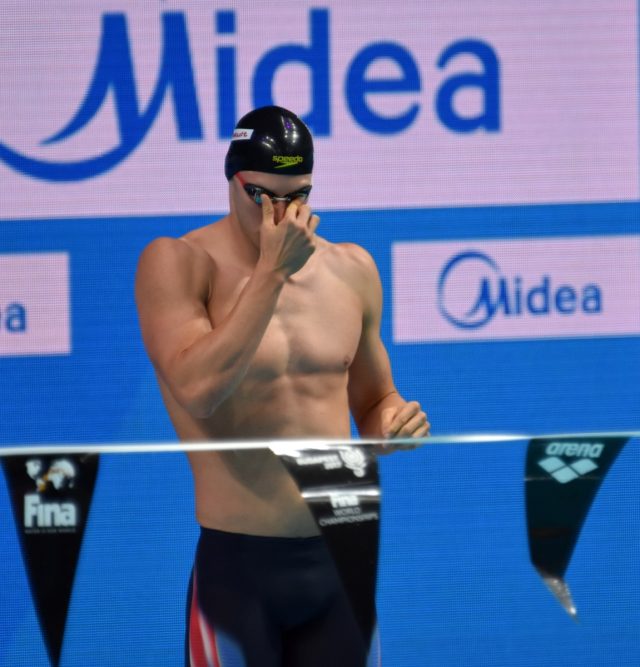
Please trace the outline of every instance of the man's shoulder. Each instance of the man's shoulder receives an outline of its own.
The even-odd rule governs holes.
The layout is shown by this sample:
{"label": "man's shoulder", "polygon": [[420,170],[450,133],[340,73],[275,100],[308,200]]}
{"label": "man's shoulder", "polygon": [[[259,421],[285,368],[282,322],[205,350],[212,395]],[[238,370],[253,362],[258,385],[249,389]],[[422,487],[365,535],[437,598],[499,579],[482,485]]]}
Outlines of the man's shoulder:
{"label": "man's shoulder", "polygon": [[333,243],[323,239],[327,261],[332,267],[341,272],[345,271],[351,273],[355,273],[366,278],[377,275],[377,268],[374,260],[370,253],[364,248],[356,243],[348,242]]}
{"label": "man's shoulder", "polygon": [[182,236],[178,237],[162,236],[154,239],[143,249],[140,260],[181,261],[207,260],[208,256],[206,249],[207,241],[211,235],[215,236],[214,225],[210,224],[190,231]]}
{"label": "man's shoulder", "polygon": [[148,269],[152,269],[163,266],[173,266],[193,259],[193,255],[197,253],[195,247],[181,238],[162,236],[154,239],[143,249],[138,262],[138,270]]}
{"label": "man's shoulder", "polygon": [[382,287],[377,267],[372,255],[360,245],[353,243],[331,243],[328,247],[326,264],[335,276],[346,286],[357,294],[362,301],[363,307],[363,312],[367,315],[378,313],[380,309]]}
{"label": "man's shoulder", "polygon": [[201,282],[208,281],[212,267],[212,260],[203,248],[196,242],[186,236],[178,237],[161,236],[151,241],[143,250],[138,261],[136,280],[137,285],[150,283],[155,284],[170,283],[179,276],[189,277],[190,281]]}

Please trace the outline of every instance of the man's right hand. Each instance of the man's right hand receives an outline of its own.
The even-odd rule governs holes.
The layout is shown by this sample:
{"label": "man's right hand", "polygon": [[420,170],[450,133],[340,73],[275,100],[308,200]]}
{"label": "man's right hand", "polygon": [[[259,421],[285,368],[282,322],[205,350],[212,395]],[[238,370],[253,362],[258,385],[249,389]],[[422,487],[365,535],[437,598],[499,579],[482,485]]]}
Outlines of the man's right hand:
{"label": "man's right hand", "polygon": [[316,245],[315,232],[320,220],[318,216],[313,214],[310,207],[297,200],[289,204],[282,219],[276,224],[273,203],[264,193],[262,199],[262,216],[260,260],[273,270],[282,274],[286,278],[300,270],[306,263],[315,250]]}

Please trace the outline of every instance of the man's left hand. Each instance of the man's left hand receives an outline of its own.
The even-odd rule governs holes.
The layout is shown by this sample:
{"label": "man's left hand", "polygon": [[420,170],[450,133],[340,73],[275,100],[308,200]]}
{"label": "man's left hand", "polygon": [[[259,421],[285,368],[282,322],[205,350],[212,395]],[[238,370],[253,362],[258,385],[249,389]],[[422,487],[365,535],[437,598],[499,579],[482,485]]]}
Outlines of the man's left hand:
{"label": "man's left hand", "polygon": [[[430,424],[425,413],[417,401],[411,401],[400,406],[396,406],[383,409],[381,415],[382,437],[391,440],[396,439],[427,438],[430,431]],[[382,446],[377,453],[388,453],[398,450],[415,449],[419,444],[402,443],[394,444],[390,442]]]}

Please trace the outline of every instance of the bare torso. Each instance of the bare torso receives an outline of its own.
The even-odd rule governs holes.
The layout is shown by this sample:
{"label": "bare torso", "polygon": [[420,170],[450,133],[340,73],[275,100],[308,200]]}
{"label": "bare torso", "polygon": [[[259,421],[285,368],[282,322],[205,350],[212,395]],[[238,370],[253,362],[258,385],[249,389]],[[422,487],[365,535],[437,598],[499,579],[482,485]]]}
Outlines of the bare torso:
{"label": "bare torso", "polygon": [[[315,437],[350,437],[350,422],[347,391],[348,371],[359,344],[363,311],[362,300],[349,272],[348,248],[319,239],[316,252],[304,267],[288,279],[278,299],[275,311],[246,374],[230,396],[207,418],[195,418],[177,402],[160,377],[160,386],[169,415],[180,439],[186,441]],[[277,457],[268,450],[218,453],[210,452],[189,454],[195,485],[197,519],[202,526],[246,534],[301,536],[316,534],[318,529],[296,486]],[[210,291],[206,307],[213,328],[229,314],[251,274],[252,267],[235,256],[224,225],[217,223],[188,234],[184,239],[198,251],[204,251],[210,261]]]}

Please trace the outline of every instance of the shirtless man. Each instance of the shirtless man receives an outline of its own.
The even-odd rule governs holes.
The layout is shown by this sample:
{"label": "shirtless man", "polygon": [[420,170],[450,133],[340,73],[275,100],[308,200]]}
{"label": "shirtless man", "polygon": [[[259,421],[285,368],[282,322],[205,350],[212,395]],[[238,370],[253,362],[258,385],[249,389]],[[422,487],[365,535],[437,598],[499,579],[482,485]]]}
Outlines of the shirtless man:
{"label": "shirtless man", "polygon": [[[382,438],[428,436],[429,423],[418,402],[406,402],[395,390],[387,354],[379,336],[382,292],[375,264],[367,252],[354,244],[332,244],[315,234],[319,221],[307,203],[312,184],[313,146],[310,132],[297,116],[279,107],[264,107],[247,114],[238,123],[224,164],[229,186],[230,213],[217,222],[195,230],[178,239],[158,238],[142,252],[136,280],[136,297],[144,343],[155,368],[162,395],[178,437],[184,441],[299,438],[350,438],[350,412],[362,436]],[[202,528],[189,595],[187,665],[246,665],[250,667],[364,667],[369,650],[355,628],[349,606],[317,526],[301,494],[278,458],[267,449],[239,452],[201,452],[189,454],[195,485],[197,519]]]}

